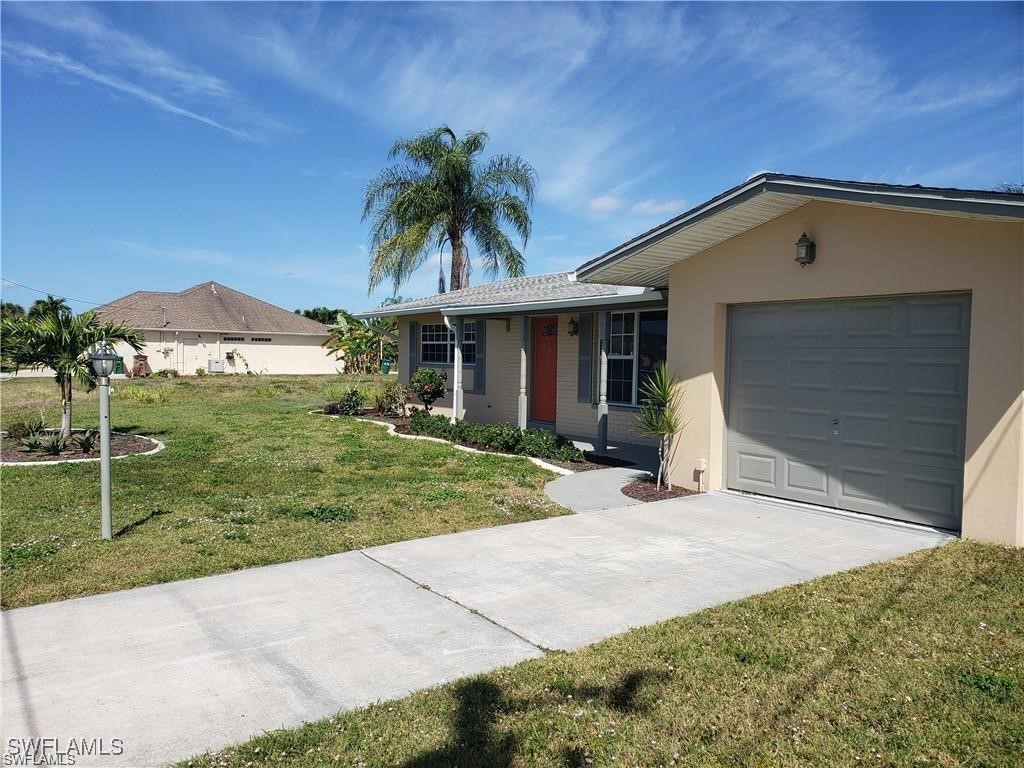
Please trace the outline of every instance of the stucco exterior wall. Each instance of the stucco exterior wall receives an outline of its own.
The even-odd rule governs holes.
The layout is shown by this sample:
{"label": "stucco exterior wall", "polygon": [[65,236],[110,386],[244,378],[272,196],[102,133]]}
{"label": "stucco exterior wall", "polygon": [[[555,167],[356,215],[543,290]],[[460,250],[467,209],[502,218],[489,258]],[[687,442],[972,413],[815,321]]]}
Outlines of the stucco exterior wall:
{"label": "stucco exterior wall", "polygon": [[[144,331],[145,342],[142,353],[147,355],[149,364],[154,372],[167,368],[175,369],[180,375],[193,375],[198,367],[207,368],[208,359],[224,359],[224,373],[246,373],[247,368],[259,374],[334,374],[341,368],[341,364],[321,346],[327,337],[305,336],[285,334],[232,333],[228,334],[176,331]],[[126,368],[130,366],[134,352],[125,344],[116,345],[117,353],[124,356]],[[252,337],[272,338],[271,342],[251,342]],[[244,337],[246,341],[228,341],[224,338]],[[235,353],[234,361],[225,359],[230,351]]]}
{"label": "stucco exterior wall", "polygon": [[[962,530],[964,536],[1018,546],[1024,545],[1024,240],[1024,225],[871,208],[866,206],[813,202],[674,265],[669,273],[669,366],[687,385],[682,417],[689,421],[672,463],[672,481],[696,489],[701,461],[707,464],[702,480],[705,490],[724,487],[727,306],[736,303],[971,290],[972,306]],[[817,244],[817,262],[803,269],[794,263],[794,243],[804,230]]]}

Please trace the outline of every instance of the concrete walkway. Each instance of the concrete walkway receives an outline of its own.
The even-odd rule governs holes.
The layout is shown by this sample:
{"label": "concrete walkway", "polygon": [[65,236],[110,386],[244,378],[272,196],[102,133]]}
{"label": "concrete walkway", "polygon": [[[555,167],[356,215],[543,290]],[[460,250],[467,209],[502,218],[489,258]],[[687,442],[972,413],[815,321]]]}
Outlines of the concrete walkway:
{"label": "concrete walkway", "polygon": [[621,488],[633,481],[647,475],[646,471],[631,467],[593,470],[562,476],[548,482],[545,486],[545,494],[555,502],[578,513],[630,506],[643,503],[622,494]]}
{"label": "concrete walkway", "polygon": [[626,630],[730,600],[943,543],[948,535],[722,494],[704,495],[436,537],[310,560],[3,612],[2,749],[9,750],[9,740],[33,737],[124,740],[121,756],[78,758],[77,765],[151,766],[243,740],[268,729],[287,727],[456,678],[540,656],[547,649],[573,649]]}

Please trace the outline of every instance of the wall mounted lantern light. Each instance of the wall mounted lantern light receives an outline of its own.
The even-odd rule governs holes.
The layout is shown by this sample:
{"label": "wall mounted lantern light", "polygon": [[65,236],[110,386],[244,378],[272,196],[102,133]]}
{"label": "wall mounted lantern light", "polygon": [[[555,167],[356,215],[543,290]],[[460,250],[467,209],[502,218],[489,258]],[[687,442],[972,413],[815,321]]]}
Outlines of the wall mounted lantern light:
{"label": "wall mounted lantern light", "polygon": [[797,253],[796,254],[795,261],[803,267],[815,262],[815,244],[804,232],[795,244]]}
{"label": "wall mounted lantern light", "polygon": [[579,331],[579,321],[575,318],[571,318],[568,323],[568,332],[569,336],[574,337],[578,335]]}

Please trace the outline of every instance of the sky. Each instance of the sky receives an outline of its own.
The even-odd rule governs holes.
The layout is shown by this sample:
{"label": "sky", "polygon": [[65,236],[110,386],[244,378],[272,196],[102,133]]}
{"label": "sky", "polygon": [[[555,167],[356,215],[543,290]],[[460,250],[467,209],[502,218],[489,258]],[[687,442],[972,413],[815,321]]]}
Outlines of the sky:
{"label": "sky", "polygon": [[[323,305],[359,310],[377,305],[392,292],[390,286],[367,293],[368,225],[361,221],[361,196],[367,180],[387,165],[391,143],[445,123],[459,132],[483,128],[490,136],[488,152],[517,154],[535,166],[539,180],[532,236],[524,250],[530,275],[571,268],[764,170],[855,180],[978,188],[1024,179],[1024,3],[776,4],[497,4],[2,3],[2,189],[2,291],[4,299],[28,306],[42,291],[68,297],[76,311],[139,290],[179,290],[210,279],[290,309]],[[434,257],[397,292],[407,299],[436,290],[438,265]]]}

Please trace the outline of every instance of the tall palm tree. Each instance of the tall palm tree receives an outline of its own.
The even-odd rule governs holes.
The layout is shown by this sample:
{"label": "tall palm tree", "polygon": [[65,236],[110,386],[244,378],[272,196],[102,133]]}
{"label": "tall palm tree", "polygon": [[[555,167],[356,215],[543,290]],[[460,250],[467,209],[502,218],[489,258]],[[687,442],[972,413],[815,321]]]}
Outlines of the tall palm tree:
{"label": "tall palm tree", "polygon": [[396,291],[435,249],[440,255],[446,246],[451,254],[449,290],[467,287],[472,270],[469,243],[474,242],[487,273],[521,277],[525,269],[525,259],[502,229],[509,226],[526,246],[531,230],[530,210],[534,200],[536,174],[531,165],[517,156],[497,155],[484,162],[479,158],[487,143],[488,133],[481,131],[470,132],[460,139],[446,124],[415,137],[396,141],[389,154],[389,161],[400,157],[402,162],[385,169],[369,182],[364,192],[363,220],[372,218],[369,290],[390,278]]}
{"label": "tall palm tree", "polygon": [[99,323],[95,312],[89,311],[75,315],[66,305],[46,314],[41,313],[36,317],[9,317],[0,321],[0,333],[3,343],[2,354],[4,361],[16,370],[25,367],[48,367],[54,371],[55,381],[60,390],[62,407],[61,434],[70,439],[71,429],[73,383],[77,380],[91,391],[96,383],[89,359],[90,350],[102,341],[126,343],[137,351],[141,351],[143,338],[139,332],[123,323]]}

